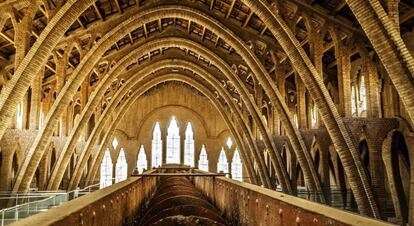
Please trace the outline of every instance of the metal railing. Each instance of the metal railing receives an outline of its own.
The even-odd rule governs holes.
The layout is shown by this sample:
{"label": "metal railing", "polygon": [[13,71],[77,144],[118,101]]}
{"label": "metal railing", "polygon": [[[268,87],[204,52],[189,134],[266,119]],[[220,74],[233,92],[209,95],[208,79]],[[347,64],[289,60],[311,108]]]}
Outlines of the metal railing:
{"label": "metal railing", "polygon": [[[48,192],[44,193],[40,192],[41,195],[34,195],[37,193],[20,193],[12,194],[8,199],[16,199],[16,205],[12,207],[7,208],[0,210],[0,226],[8,225],[15,222],[38,213],[46,211],[49,209],[71,200],[75,199],[85,194],[87,194],[95,190],[94,188],[99,188],[99,183],[82,188],[84,189],[79,189],[67,192],[58,192],[54,193]],[[38,197],[44,197],[40,200],[26,202],[22,204],[18,204],[18,200],[23,197],[29,198]],[[49,195],[45,198],[44,194]]]}

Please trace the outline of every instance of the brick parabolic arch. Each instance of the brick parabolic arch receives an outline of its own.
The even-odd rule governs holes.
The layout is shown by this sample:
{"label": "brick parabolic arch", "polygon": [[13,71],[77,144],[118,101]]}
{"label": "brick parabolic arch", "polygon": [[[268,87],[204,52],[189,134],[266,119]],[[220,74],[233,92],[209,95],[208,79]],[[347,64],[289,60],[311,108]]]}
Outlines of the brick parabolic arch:
{"label": "brick parabolic arch", "polygon": [[[139,74],[143,76],[134,76],[131,80],[127,81],[126,85],[119,90],[115,97],[114,101],[111,101],[110,106],[106,108],[110,110],[105,110],[97,124],[96,128],[102,128],[105,123],[111,115],[111,109],[118,105],[118,101],[127,93],[129,87],[147,87],[144,85],[140,85],[143,83],[149,84],[152,86],[159,83],[158,78],[164,76],[157,74],[154,79],[150,74],[144,74],[142,70],[133,70],[127,74],[135,75]],[[188,62],[181,60],[171,59],[167,59],[154,63],[154,67],[153,67],[155,71],[168,67],[184,67],[188,69],[193,69],[192,66],[197,67],[196,64]],[[231,130],[233,131],[236,126],[229,120],[229,116],[224,112],[223,104],[215,98],[212,93],[207,96],[213,103],[216,106]],[[78,184],[82,173],[87,162],[88,157],[86,156],[84,158],[80,157],[80,165],[76,167],[75,175],[71,181],[69,187],[76,187]],[[231,101],[228,93],[222,87],[220,94],[224,94],[223,97],[226,101]],[[241,117],[238,111],[235,110],[239,123],[241,123],[244,128],[246,123],[241,122]],[[85,155],[90,155],[91,149],[86,149],[86,147],[84,151]],[[92,136],[96,136],[99,134],[94,132],[90,139],[93,139]],[[236,136],[241,142],[242,138],[238,136],[236,131]],[[217,80],[214,86],[220,86]],[[116,114],[120,111],[124,113],[125,110],[119,110]],[[103,148],[107,145],[103,145],[99,148]],[[232,109],[235,106],[231,106]],[[123,109],[122,105],[120,108]],[[112,130],[107,130],[108,132]],[[105,144],[105,141],[102,143]]]}
{"label": "brick parabolic arch", "polygon": [[[369,203],[369,209],[361,208],[361,212],[377,216],[378,211],[373,196],[360,160],[356,155],[356,151],[337,111],[328,97],[326,89],[320,81],[320,77],[301,47],[279,15],[274,15],[266,4],[260,1],[243,0],[266,24],[279,41],[301,77],[320,110],[324,122],[331,136],[335,146],[345,167],[352,188],[359,206],[365,202]],[[93,0],[69,1],[59,11],[49,24],[38,40],[17,69],[11,81],[5,88],[1,95],[0,110],[0,135],[3,135],[13,115],[13,111],[38,72],[64,32],[81,13],[92,4]],[[376,49],[388,72],[401,72],[389,74],[397,90],[401,94],[413,90],[412,74],[413,66],[412,58],[408,55],[404,44],[394,31],[394,25],[389,25],[387,16],[383,17],[384,12],[378,0],[369,0],[365,8],[359,5],[359,1],[347,0],[365,30],[370,22],[374,21],[382,25],[382,30],[392,37],[391,43],[381,42],[388,47],[396,47],[397,51],[392,51],[393,55],[388,57],[393,61],[387,61],[385,54],[379,52],[378,47]],[[412,95],[402,95],[402,100],[410,115],[411,122],[414,103]],[[364,22],[360,15],[365,12],[371,12],[374,16]],[[366,33],[375,46],[379,46],[376,42],[381,43],[375,35]],[[365,190],[358,191],[361,185]],[[273,94],[269,93],[270,98]]]}
{"label": "brick parabolic arch", "polygon": [[[144,92],[157,84],[170,80],[185,81],[182,79],[178,79],[178,77],[186,78],[193,81],[188,83],[189,84],[197,89],[205,95],[216,107],[226,122],[230,122],[232,124],[227,115],[223,110],[223,106],[215,97],[212,91],[210,91],[201,83],[193,78],[187,77],[183,75],[173,74],[168,74],[160,75],[159,74],[153,79],[150,74],[147,79],[140,79],[140,81],[134,84],[138,87],[133,96],[129,98],[119,106],[119,111],[113,112],[115,120],[111,121],[107,128],[109,128],[106,133],[101,144],[98,149],[93,162],[92,167],[87,176],[87,181],[91,181],[95,176],[101,162],[105,148],[111,141],[114,130],[125,112],[126,112],[129,106]],[[77,186],[83,170],[86,167],[87,159],[86,155],[77,163],[75,175],[71,181],[73,187]],[[96,128],[103,128],[111,116],[110,111],[105,111],[102,115]],[[116,94],[118,100],[122,98],[125,92],[120,92]],[[111,103],[112,107],[117,106],[119,102],[113,101]],[[91,155],[90,150],[85,152],[81,152]],[[233,124],[228,127],[232,130],[234,129]],[[93,135],[97,137],[97,134]],[[236,141],[241,139],[236,139]]]}
{"label": "brick parabolic arch", "polygon": [[[144,74],[151,71],[155,70],[159,67],[164,67],[172,63],[169,61],[160,62],[154,63],[156,65],[149,65],[145,64],[141,66],[138,70],[134,70],[134,73]],[[128,60],[124,62],[130,63],[139,56],[143,54],[143,49],[151,51],[153,49],[148,49],[146,44],[141,47],[135,50],[124,58]],[[166,39],[155,41],[155,43],[152,43],[151,46],[155,46],[158,48],[165,46],[170,46],[172,42],[180,44],[180,41],[177,42],[177,38],[166,38]],[[116,66],[105,76],[111,81],[117,77],[123,70]],[[49,189],[56,189],[58,184],[59,183],[53,183],[54,179],[55,180],[52,176],[51,180],[54,185],[50,185]],[[255,153],[253,158],[260,162],[261,162],[260,157],[260,153]],[[67,151],[73,149],[64,147],[63,152],[65,156],[70,156],[70,154],[66,154]],[[67,165],[67,158],[64,165],[57,170],[57,174],[60,170],[64,170]],[[104,90],[108,88],[104,86],[98,86],[95,90]],[[86,114],[81,114],[81,122],[83,117],[89,118],[90,113]],[[78,135],[74,136],[70,135],[72,141],[67,142],[72,142],[77,139]],[[251,130],[245,130],[249,136],[249,139],[251,139]],[[94,99],[89,99],[94,102],[99,103],[100,98]],[[77,129],[80,131],[79,125],[75,125],[74,130]],[[247,127],[245,122],[243,122],[243,127]],[[252,143],[256,151],[257,149],[256,145]],[[143,68],[151,68],[148,70],[143,70]],[[57,181],[61,181],[59,176]],[[86,112],[88,108],[85,108],[85,112]],[[231,108],[235,111],[237,109]],[[205,48],[204,51],[208,51]],[[208,55],[207,58],[211,58]],[[129,71],[128,74],[132,74]],[[74,131],[71,132],[74,134]],[[268,175],[265,176],[268,178]]]}
{"label": "brick parabolic arch", "polygon": [[[182,63],[178,65],[179,60],[166,59],[154,63],[149,66],[145,65],[129,72],[127,74],[133,78],[127,81],[121,89],[113,101],[111,101],[111,104],[117,105],[116,100],[122,98],[130,89],[136,85],[136,83],[142,80],[147,76],[153,72],[167,67],[171,67],[171,65],[177,65],[178,67],[182,67],[187,66]],[[247,135],[248,143],[250,148],[257,148],[250,135],[251,131],[247,127],[246,122],[242,120],[241,114],[234,104],[230,98],[230,94],[226,93],[222,87],[217,87],[223,92],[220,92],[225,99],[227,104],[229,105],[233,112],[235,112],[238,121],[243,130],[243,133]],[[61,169],[57,169],[55,173],[60,174],[57,178],[54,178],[55,184],[52,180],[53,185],[50,185],[50,189],[56,189],[59,184],[61,179],[62,179],[63,173],[68,163],[67,158],[63,165],[62,163]],[[259,158],[258,153],[253,152],[254,159],[257,160]],[[106,108],[104,112],[111,112],[111,106]],[[143,76],[137,76],[133,77],[136,73]],[[217,80],[216,82],[216,86],[220,84]],[[187,69],[192,69],[189,65]],[[75,180],[80,179],[75,176]],[[84,152],[87,154],[89,152]],[[230,122],[227,123],[230,124]]]}
{"label": "brick parabolic arch", "polygon": [[[79,86],[82,80],[82,76],[76,76],[76,74],[85,75],[91,70],[93,65],[99,60],[98,56],[102,55],[105,50],[111,46],[113,42],[123,36],[128,31],[140,26],[147,21],[153,20],[161,15],[164,17],[178,17],[186,19],[190,19],[204,25],[209,25],[209,29],[219,33],[226,41],[232,37],[228,42],[235,47],[236,50],[240,50],[244,58],[251,68],[256,68],[257,79],[263,83],[269,84],[265,88],[270,95],[278,110],[288,128],[288,134],[295,150],[300,153],[301,151],[305,154],[298,155],[298,159],[301,164],[305,177],[309,185],[314,185],[318,191],[323,191],[320,187],[319,179],[312,160],[298,131],[294,127],[289,117],[287,108],[280,94],[270,85],[269,81],[263,81],[263,77],[261,74],[266,72],[262,65],[255,66],[259,61],[249,48],[228,29],[227,32],[221,31],[222,27],[219,22],[199,12],[186,7],[176,8],[178,7],[161,7],[155,10],[147,10],[126,21],[102,38],[86,56],[84,61],[78,67],[66,84],[53,106],[45,122],[46,125],[29,153],[36,156],[29,159],[33,163],[29,164],[32,169],[40,159],[43,151],[35,151],[37,146],[42,150],[45,146],[43,145],[52,132],[48,127],[52,128],[56,122],[54,120],[60,115],[64,108],[69,102],[70,98],[67,94],[68,91],[73,94]],[[15,188],[18,188],[21,180],[18,179]],[[259,67],[262,71],[257,71]],[[284,163],[278,164],[274,164],[277,166]]]}

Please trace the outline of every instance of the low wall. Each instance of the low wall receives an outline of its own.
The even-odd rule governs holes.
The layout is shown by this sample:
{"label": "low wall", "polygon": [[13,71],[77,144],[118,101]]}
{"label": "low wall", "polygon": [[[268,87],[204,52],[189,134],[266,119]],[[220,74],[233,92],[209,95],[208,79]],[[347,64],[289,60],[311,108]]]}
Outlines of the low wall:
{"label": "low wall", "polygon": [[147,199],[151,198],[157,184],[157,177],[132,177],[126,180],[71,201],[49,210],[35,215],[17,222],[12,226],[55,225],[94,225],[98,226],[107,225],[132,225],[136,216],[138,215]]}
{"label": "low wall", "polygon": [[193,180],[196,187],[204,193],[213,204],[221,211],[222,215],[232,222],[232,225],[252,225],[256,226],[281,225],[355,225],[365,226],[374,225],[379,226],[392,225],[388,223],[331,207],[306,200],[246,183],[235,181],[225,177],[194,177]]}

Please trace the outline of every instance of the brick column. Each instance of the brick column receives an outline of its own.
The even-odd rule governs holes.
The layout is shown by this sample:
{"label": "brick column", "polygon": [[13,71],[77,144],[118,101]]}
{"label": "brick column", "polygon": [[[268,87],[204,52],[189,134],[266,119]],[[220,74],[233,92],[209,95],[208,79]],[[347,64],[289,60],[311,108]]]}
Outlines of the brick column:
{"label": "brick column", "polygon": [[29,129],[34,130],[39,129],[40,117],[41,104],[42,92],[42,78],[44,71],[45,70],[41,70],[37,77],[35,79],[31,86],[32,90],[30,103],[31,105],[30,112],[31,110],[29,125]]}
{"label": "brick column", "polygon": [[[30,48],[30,44],[32,27],[32,18],[33,10],[29,7],[26,11],[24,16],[16,23],[14,39],[14,44],[16,51],[14,57],[14,66],[15,72],[26,55]],[[24,104],[23,105],[23,117],[22,128],[26,128],[27,123],[26,116],[29,112],[27,112],[27,102],[24,101],[27,100],[27,92],[25,96],[22,100]],[[17,118],[16,112],[11,124],[13,128],[16,128],[17,124],[16,122]],[[17,17],[19,15],[14,15]]]}
{"label": "brick column", "polygon": [[[285,100],[286,96],[285,85],[286,80],[284,76],[284,72],[283,74],[280,69],[278,70],[279,67],[276,68],[278,74],[277,83],[278,89],[281,95]],[[276,131],[277,131],[276,135],[281,135],[283,132],[281,128],[283,128],[283,127],[280,115],[278,114],[277,113],[276,108],[275,111],[277,116],[276,118],[277,120],[275,124],[276,126]]]}
{"label": "brick column", "polygon": [[[62,57],[58,57],[56,53],[55,55],[56,69],[56,74],[57,78],[56,83],[56,92],[58,93],[62,88],[65,82],[66,76],[67,54],[65,53]],[[68,132],[68,116],[67,111],[63,111],[63,112],[60,119],[61,123],[60,128],[60,135],[62,136],[66,136]]]}
{"label": "brick column", "polygon": [[[310,35],[310,49],[311,55],[310,53],[310,58],[314,65],[316,70],[317,70],[319,75],[320,75],[322,80],[323,80],[323,62],[324,46],[324,42],[323,38],[320,34],[315,31],[311,31],[309,35]],[[317,115],[317,119],[316,123],[315,128],[318,128],[320,125],[321,117],[319,113],[319,108],[322,106],[317,106],[318,111],[314,113]],[[309,103],[307,107],[310,107]],[[311,114],[308,115],[311,116]],[[311,120],[308,121],[311,122]]]}
{"label": "brick column", "polygon": [[351,65],[350,52],[350,48],[341,42],[336,44],[336,52],[337,64],[338,76],[339,106],[338,110],[341,116],[346,117],[352,117],[351,91],[351,83],[350,79],[351,75]]}
{"label": "brick column", "polygon": [[295,73],[296,92],[297,104],[297,113],[298,127],[301,128],[307,128],[307,121],[306,102],[306,88],[303,83],[299,76]]}
{"label": "brick column", "polygon": [[367,98],[367,117],[373,117],[375,118],[379,117],[380,113],[380,92],[379,87],[378,72],[376,66],[372,61],[366,54],[363,58],[363,70],[365,75],[366,90]]}

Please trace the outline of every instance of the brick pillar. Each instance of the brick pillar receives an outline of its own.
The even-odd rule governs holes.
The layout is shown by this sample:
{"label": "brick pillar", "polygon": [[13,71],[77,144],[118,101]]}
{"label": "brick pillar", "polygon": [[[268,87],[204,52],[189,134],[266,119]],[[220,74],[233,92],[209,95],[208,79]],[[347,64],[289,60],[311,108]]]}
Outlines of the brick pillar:
{"label": "brick pillar", "polygon": [[386,204],[386,194],[384,180],[384,169],[382,157],[382,139],[379,138],[383,137],[382,135],[382,131],[379,133],[378,130],[366,131],[367,139],[366,137],[369,153],[369,169],[367,169],[371,177],[371,183],[374,195],[379,205],[380,212],[383,213],[386,209],[385,210]]}
{"label": "brick pillar", "polygon": [[303,83],[299,76],[295,72],[295,77],[297,101],[297,113],[298,127],[301,128],[307,128],[307,121],[306,102],[306,88]]}
{"label": "brick pillar", "polygon": [[[279,75],[277,79],[277,83],[278,89],[281,95],[281,97],[285,99],[286,97],[285,84],[286,80],[284,76],[284,73],[281,72],[280,69],[278,70],[279,67],[276,68],[278,75]],[[282,135],[283,133],[282,129],[283,127],[282,122],[280,118],[280,115],[278,115],[276,110],[275,111],[278,116],[277,118],[276,125],[277,135]]]}
{"label": "brick pillar", "polygon": [[5,147],[9,147],[12,145],[7,144],[8,142],[3,140],[3,145],[5,145],[3,149],[2,150],[2,162],[0,170],[1,183],[0,184],[0,191],[6,191],[10,190],[9,184],[10,178],[10,174],[12,167],[13,153],[7,148]]}
{"label": "brick pillar", "polygon": [[[58,57],[55,53],[56,69],[57,80],[56,83],[56,91],[58,94],[64,85],[66,77],[67,53],[65,53],[62,57]],[[68,116],[67,111],[63,111],[63,112],[60,119],[61,123],[60,128],[60,135],[62,136],[66,136],[68,132]]]}
{"label": "brick pillar", "polygon": [[352,117],[351,90],[351,65],[350,52],[350,48],[341,42],[340,43],[336,43],[337,63],[338,76],[339,98],[339,108],[338,110],[341,116],[346,117]]}
{"label": "brick pillar", "polygon": [[366,54],[363,58],[363,70],[366,76],[365,77],[366,88],[367,98],[367,117],[372,117],[376,118],[380,116],[380,92],[379,88],[378,72],[376,66],[372,61]]}
{"label": "brick pillar", "polygon": [[[16,72],[18,67],[26,55],[30,48],[30,44],[32,27],[32,20],[33,10],[30,6],[24,14],[20,21],[16,23],[14,39],[14,44],[16,51],[14,58],[14,67]],[[29,112],[27,112],[27,93],[23,100],[23,119],[22,128],[26,128],[27,122],[26,117]],[[17,125],[16,122],[17,118],[15,114],[11,125],[15,129]],[[18,17],[18,15],[15,16]]]}
{"label": "brick pillar", "polygon": [[[411,163],[410,172],[410,192],[409,197],[410,197],[408,201],[409,205],[408,216],[408,225],[414,225],[414,167]],[[406,143],[409,150],[409,158],[411,162],[412,163],[414,159],[414,152],[412,147],[414,147],[414,133],[409,133],[406,137]]]}
{"label": "brick pillar", "polygon": [[40,190],[44,190],[46,187],[47,182],[47,178],[48,168],[50,160],[50,154],[52,149],[50,148],[49,147],[46,155],[44,155],[44,156],[40,162],[38,167],[39,169],[39,174],[38,189]]}
{"label": "brick pillar", "polygon": [[29,125],[29,129],[34,130],[39,129],[40,117],[41,104],[42,92],[42,78],[44,71],[42,69],[35,79],[31,86],[32,90],[30,104],[31,102],[31,106],[30,111],[31,111]]}
{"label": "brick pillar", "polygon": [[[315,31],[311,32],[310,33],[310,49],[311,54],[310,58],[312,61],[322,80],[323,80],[323,62],[324,46],[324,42],[323,38],[320,34]],[[321,118],[320,114],[319,113],[319,107],[321,106],[318,106],[318,112],[314,113],[318,115],[315,127],[318,128],[320,124]],[[309,104],[308,107],[310,106]]]}

